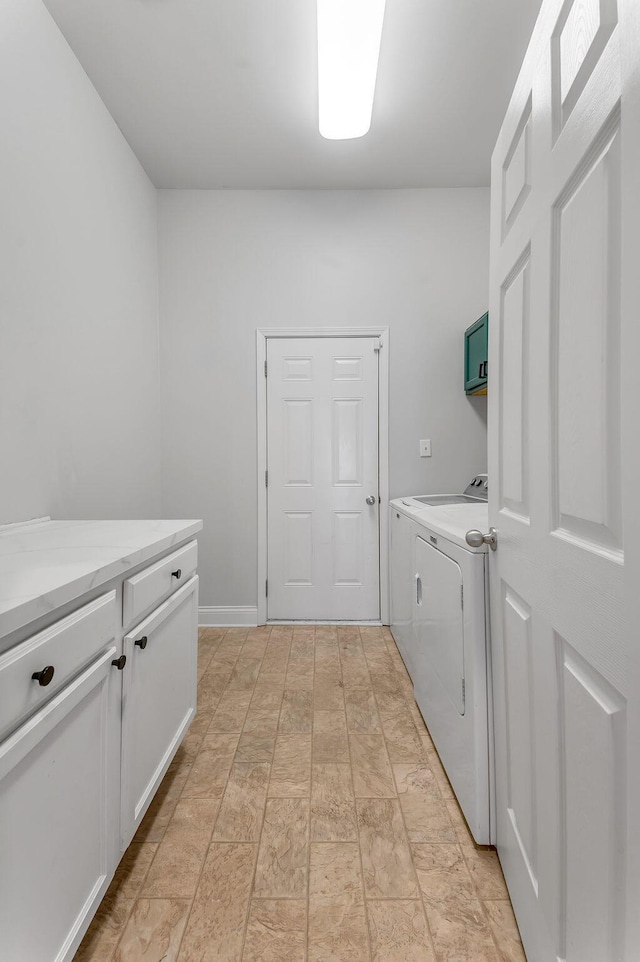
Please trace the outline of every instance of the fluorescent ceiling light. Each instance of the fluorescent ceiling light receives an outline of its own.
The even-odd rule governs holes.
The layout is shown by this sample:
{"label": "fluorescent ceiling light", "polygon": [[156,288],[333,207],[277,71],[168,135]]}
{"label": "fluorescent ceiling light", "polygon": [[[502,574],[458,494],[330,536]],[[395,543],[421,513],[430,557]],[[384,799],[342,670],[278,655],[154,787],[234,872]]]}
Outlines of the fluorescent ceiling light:
{"label": "fluorescent ceiling light", "polygon": [[317,0],[319,95],[319,130],[326,139],[349,139],[363,136],[370,128],[383,21],[386,0]]}

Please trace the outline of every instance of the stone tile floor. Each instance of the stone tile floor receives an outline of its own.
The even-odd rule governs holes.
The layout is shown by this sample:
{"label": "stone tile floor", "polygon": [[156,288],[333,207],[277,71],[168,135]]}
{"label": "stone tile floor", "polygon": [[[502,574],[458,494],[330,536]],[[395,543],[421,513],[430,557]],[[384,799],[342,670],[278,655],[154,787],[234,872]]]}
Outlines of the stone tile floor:
{"label": "stone tile floor", "polygon": [[75,962],[416,962],[525,962],[523,951],[496,853],[473,843],[412,695],[412,686],[389,630],[375,627],[281,626],[252,629],[200,629],[198,715],[174,760],[75,958]]}

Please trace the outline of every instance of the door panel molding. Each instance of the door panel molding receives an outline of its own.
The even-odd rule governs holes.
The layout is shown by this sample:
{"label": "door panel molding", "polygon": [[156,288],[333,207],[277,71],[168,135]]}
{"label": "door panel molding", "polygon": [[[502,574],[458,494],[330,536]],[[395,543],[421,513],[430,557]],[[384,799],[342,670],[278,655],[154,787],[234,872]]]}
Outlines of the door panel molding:
{"label": "door panel molding", "polygon": [[[389,447],[389,327],[307,328],[286,328],[258,328],[256,332],[257,462],[258,536],[257,588],[258,606],[258,624],[265,624],[267,620],[267,601],[266,592],[267,570],[267,490],[265,482],[267,467],[267,380],[265,373],[268,340],[272,338],[380,338],[378,395],[379,399],[378,421],[379,425],[379,463],[380,585],[380,604],[381,620],[383,624],[389,624],[388,553]],[[289,377],[299,380],[306,380],[309,375],[307,371],[289,370]],[[353,380],[353,371],[346,370],[340,372],[336,371],[336,380]]]}

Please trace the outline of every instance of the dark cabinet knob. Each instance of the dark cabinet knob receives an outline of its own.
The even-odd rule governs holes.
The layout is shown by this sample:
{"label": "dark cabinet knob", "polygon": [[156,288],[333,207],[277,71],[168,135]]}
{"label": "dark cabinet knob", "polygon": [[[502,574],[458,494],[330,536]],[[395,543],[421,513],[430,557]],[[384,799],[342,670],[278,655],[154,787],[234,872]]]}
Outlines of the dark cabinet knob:
{"label": "dark cabinet knob", "polygon": [[179,581],[182,575],[181,569],[180,568],[175,571],[171,573],[171,576],[176,578]]}
{"label": "dark cabinet knob", "polygon": [[134,642],[135,646],[138,646],[142,651],[146,648],[148,641],[147,635],[142,637]]}
{"label": "dark cabinet knob", "polygon": [[48,686],[53,679],[55,670],[54,666],[48,665],[40,671],[35,672],[31,675],[33,680],[37,680],[40,686]]}
{"label": "dark cabinet knob", "polygon": [[116,667],[119,671],[123,670],[126,664],[126,656],[123,654],[116,659],[112,660],[111,664]]}

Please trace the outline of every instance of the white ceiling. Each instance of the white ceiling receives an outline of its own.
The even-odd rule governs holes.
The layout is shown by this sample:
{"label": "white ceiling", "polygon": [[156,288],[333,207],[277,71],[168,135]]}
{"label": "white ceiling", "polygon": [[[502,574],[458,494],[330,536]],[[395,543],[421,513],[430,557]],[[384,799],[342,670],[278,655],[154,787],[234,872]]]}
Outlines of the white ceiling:
{"label": "white ceiling", "polygon": [[111,113],[155,184],[160,187],[229,188],[477,186],[488,184],[490,157],[541,0],[387,0],[372,128],[363,139],[339,142],[325,140],[318,134],[315,0],[44,0]]}

